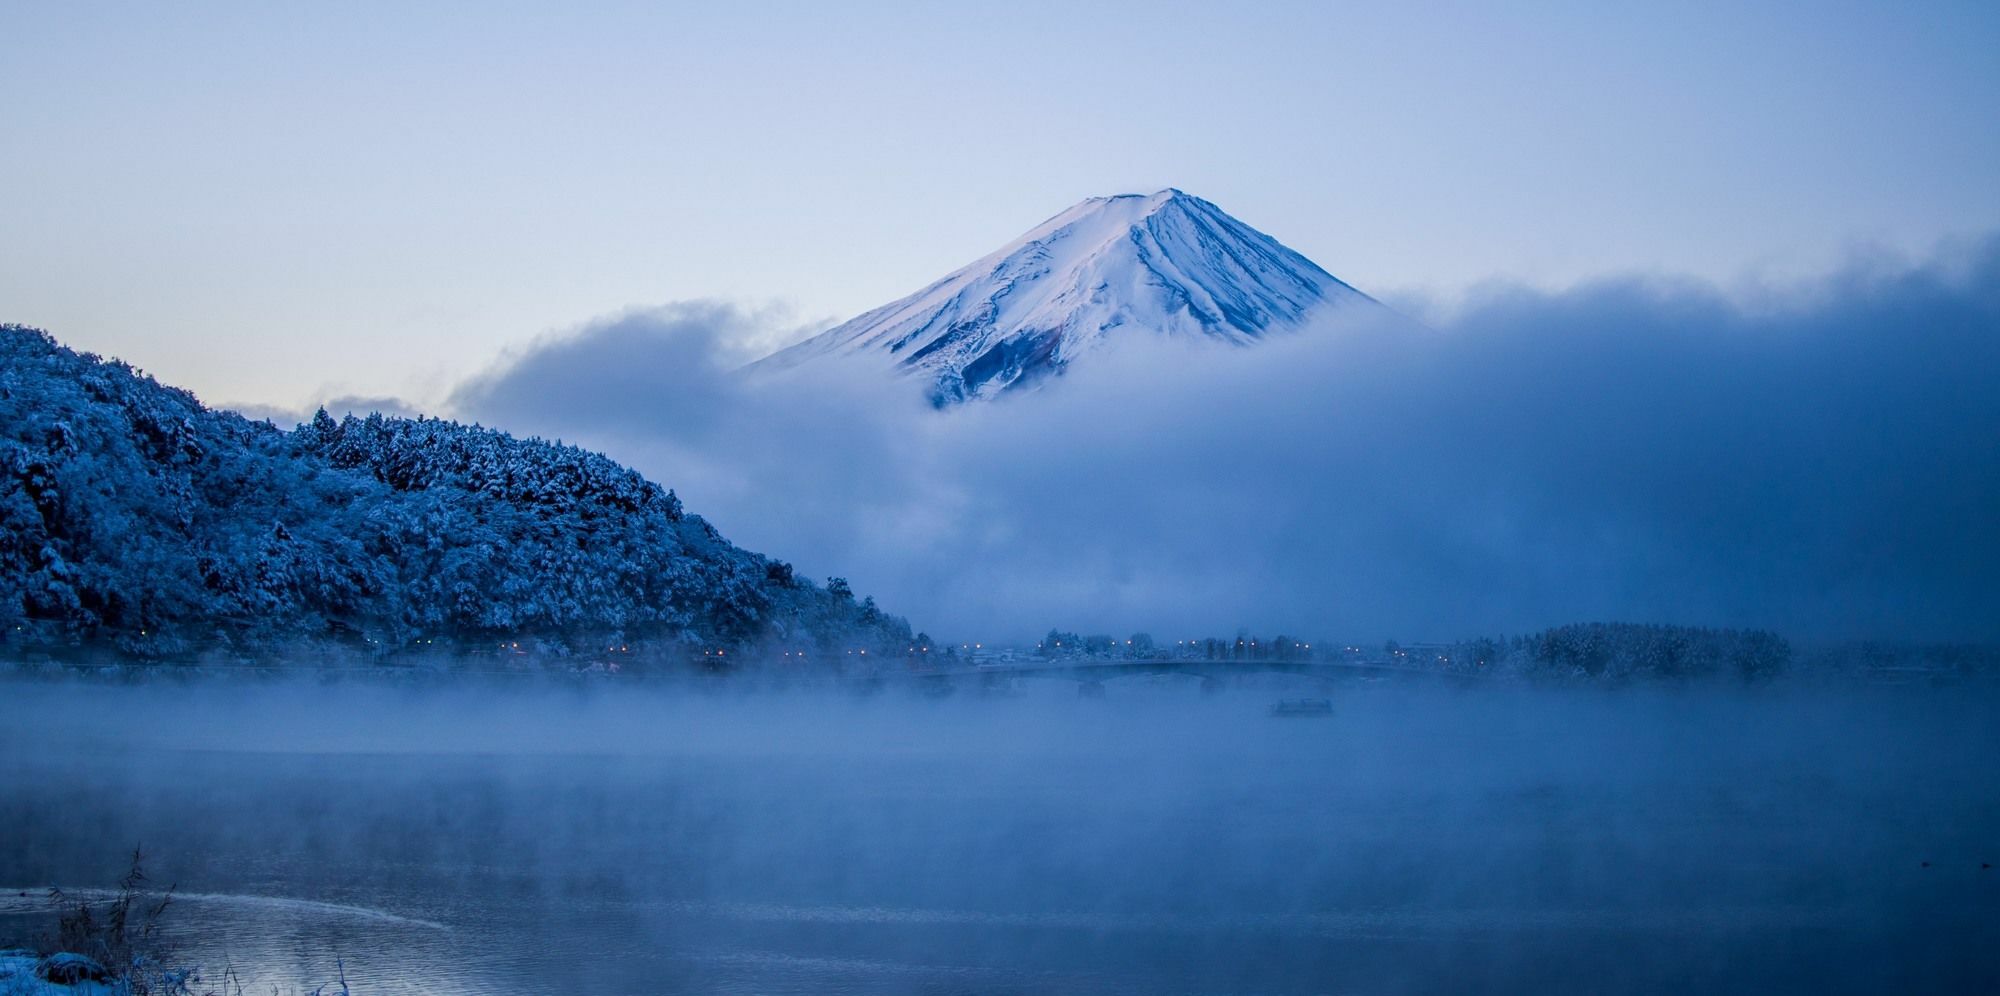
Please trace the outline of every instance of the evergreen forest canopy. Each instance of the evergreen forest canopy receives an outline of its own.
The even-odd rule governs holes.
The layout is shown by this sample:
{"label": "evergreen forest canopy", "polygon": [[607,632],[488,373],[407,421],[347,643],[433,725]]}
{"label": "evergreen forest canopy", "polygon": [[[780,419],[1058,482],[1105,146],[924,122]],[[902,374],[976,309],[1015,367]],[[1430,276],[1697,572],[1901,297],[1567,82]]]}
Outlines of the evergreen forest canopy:
{"label": "evergreen forest canopy", "polygon": [[910,627],[834,580],[824,588],[795,575],[786,563],[735,547],[667,490],[600,455],[557,443],[432,418],[318,416],[291,431],[204,406],[189,392],[165,386],[123,363],[69,350],[40,329],[0,325],[0,627],[8,647],[168,660],[305,651],[586,654],[632,653],[688,659],[761,647],[834,655],[849,649],[903,647]]}

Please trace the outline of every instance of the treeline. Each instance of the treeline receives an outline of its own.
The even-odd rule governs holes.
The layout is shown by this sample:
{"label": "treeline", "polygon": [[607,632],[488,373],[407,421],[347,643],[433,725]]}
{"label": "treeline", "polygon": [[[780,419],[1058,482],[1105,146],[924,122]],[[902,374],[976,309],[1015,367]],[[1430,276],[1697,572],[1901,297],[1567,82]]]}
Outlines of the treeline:
{"label": "treeline", "polygon": [[39,330],[0,325],[0,635],[11,650],[165,659],[341,650],[369,654],[634,655],[694,659],[769,645],[834,652],[855,647],[900,647],[910,640],[909,626],[836,582],[822,589],[781,562],[735,547],[666,490],[606,458],[574,447],[441,420],[319,415],[292,431],[204,407],[192,394],[157,383],[124,364],[70,351]]}
{"label": "treeline", "polygon": [[1797,649],[1775,633],[1758,630],[1707,629],[1681,626],[1594,623],[1563,626],[1522,637],[1467,640],[1451,645],[1426,663],[1451,669],[1492,669],[1494,673],[1538,679],[1597,681],[1724,678],[1757,681],[1779,677],[1802,681],[1856,681],[1875,684],[1944,684],[2000,678],[2000,646],[1973,644],[1866,641],[1824,642]]}
{"label": "treeline", "polygon": [[1785,674],[1792,662],[1792,650],[1787,640],[1769,631],[1721,629],[1656,624],[1586,623],[1562,626],[1515,638],[1481,638],[1450,645],[1440,666],[1458,670],[1484,670],[1533,678],[1614,682],[1642,680],[1695,680],[1721,678],[1759,681]]}
{"label": "treeline", "polygon": [[1725,678],[1756,681],[1784,674],[1794,664],[1791,646],[1781,637],[1768,631],[1712,629],[1682,626],[1611,623],[1586,623],[1558,627],[1524,636],[1469,639],[1451,643],[1401,643],[1395,640],[1372,644],[1297,638],[1283,633],[1263,638],[1244,630],[1231,637],[1201,637],[1165,642],[1142,632],[1123,639],[1107,635],[1084,635],[1058,628],[1051,630],[1034,648],[1044,657],[1167,659],[1295,664],[1334,663],[1526,679],[1604,682]]}

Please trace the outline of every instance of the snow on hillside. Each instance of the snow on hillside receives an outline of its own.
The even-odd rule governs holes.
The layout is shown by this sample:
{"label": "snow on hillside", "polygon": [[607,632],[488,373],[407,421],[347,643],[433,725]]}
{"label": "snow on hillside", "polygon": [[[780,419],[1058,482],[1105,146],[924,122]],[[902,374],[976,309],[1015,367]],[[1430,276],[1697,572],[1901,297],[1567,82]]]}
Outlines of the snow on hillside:
{"label": "snow on hillside", "polygon": [[215,410],[116,361],[74,352],[39,330],[0,324],[0,651],[55,655],[98,653],[141,659],[194,660],[208,654],[269,659],[294,650],[350,650],[360,654],[534,652],[557,658],[615,652],[668,661],[711,650],[772,646],[820,652],[907,644],[910,628],[834,579],[822,588],[779,561],[736,547],[665,489],[603,456],[570,446],[437,419],[319,415],[290,431]]}
{"label": "snow on hillside", "polygon": [[902,300],[878,308],[752,365],[757,372],[796,368],[828,356],[879,355],[898,372],[927,380],[933,402],[942,406],[1026,386],[1062,369],[1079,356],[1129,333],[1214,338],[1242,345],[1272,332],[1297,328],[1318,311],[1331,307],[1380,305],[1300,255],[1199,198],[1170,188],[1153,194],[1090,198],[1049,219],[1017,240]]}

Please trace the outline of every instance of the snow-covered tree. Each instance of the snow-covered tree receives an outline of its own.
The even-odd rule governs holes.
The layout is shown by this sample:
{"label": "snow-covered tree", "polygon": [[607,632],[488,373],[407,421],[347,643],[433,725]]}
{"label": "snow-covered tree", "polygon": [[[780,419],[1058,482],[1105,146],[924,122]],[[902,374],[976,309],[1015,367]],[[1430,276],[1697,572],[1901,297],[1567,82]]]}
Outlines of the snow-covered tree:
{"label": "snow-covered tree", "polygon": [[566,654],[640,642],[654,648],[751,646],[765,640],[890,647],[908,642],[908,624],[855,600],[843,581],[825,590],[794,576],[789,566],[733,546],[668,491],[604,457],[574,447],[431,418],[316,416],[291,431],[206,408],[189,393],[164,386],[123,364],[68,350],[38,330],[0,325],[0,625],[10,644],[113,649],[131,655],[173,658],[213,649],[255,653],[319,640],[379,652],[531,646]]}

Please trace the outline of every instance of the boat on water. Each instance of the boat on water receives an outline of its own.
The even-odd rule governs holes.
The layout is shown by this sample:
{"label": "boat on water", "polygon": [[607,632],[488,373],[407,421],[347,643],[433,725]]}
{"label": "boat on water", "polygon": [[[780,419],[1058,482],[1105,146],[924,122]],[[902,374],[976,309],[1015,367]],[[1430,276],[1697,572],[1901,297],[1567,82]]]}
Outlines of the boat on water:
{"label": "boat on water", "polygon": [[1283,699],[1272,706],[1271,716],[1282,717],[1332,716],[1333,712],[1331,700],[1323,698],[1307,698],[1305,699]]}

